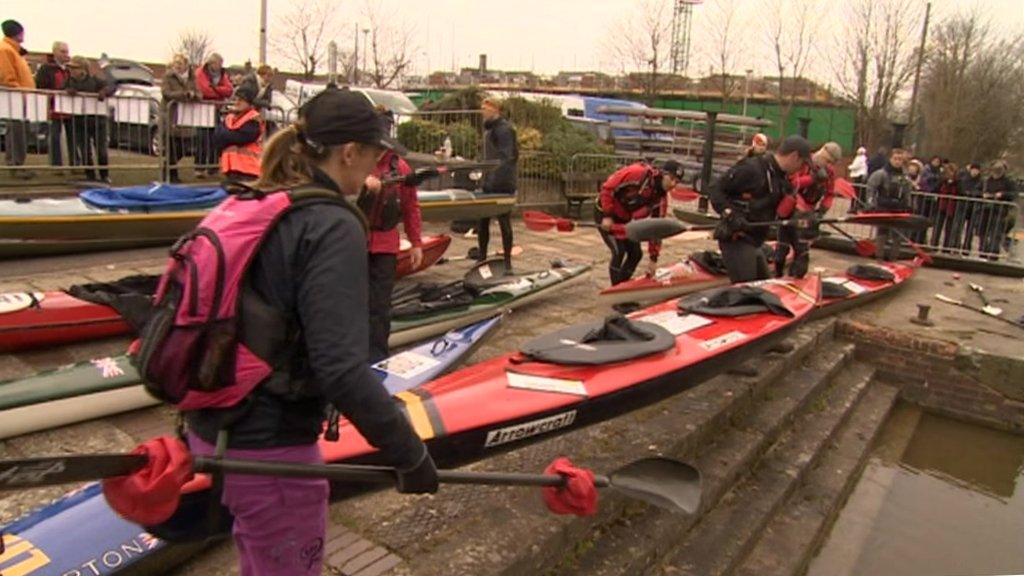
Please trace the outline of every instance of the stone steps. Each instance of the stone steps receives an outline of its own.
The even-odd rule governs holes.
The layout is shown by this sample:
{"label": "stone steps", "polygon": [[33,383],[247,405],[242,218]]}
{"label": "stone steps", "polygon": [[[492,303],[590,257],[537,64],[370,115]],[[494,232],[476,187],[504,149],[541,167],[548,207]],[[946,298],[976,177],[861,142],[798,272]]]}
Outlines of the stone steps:
{"label": "stone steps", "polygon": [[[854,347],[829,341],[819,341],[805,362],[788,362],[786,371],[765,385],[749,410],[734,417],[730,427],[720,430],[715,438],[709,438],[700,448],[701,454],[695,458],[695,465],[702,471],[704,492],[701,510],[708,511],[741,478],[748,473],[761,456],[790,424],[851,360]],[[647,508],[637,513],[619,518],[614,524],[598,527],[590,536],[592,543],[587,552],[560,573],[613,574],[638,574],[656,564],[679,542],[680,536],[701,518],[701,514],[685,517],[668,514],[656,509]]]}
{"label": "stone steps", "polygon": [[[728,574],[755,544],[764,528],[800,483],[807,471],[814,466],[826,447],[841,428],[867,388],[873,376],[873,369],[863,364],[853,364],[837,376],[828,388],[813,397],[793,422],[792,427],[774,443],[757,464],[750,476],[734,486],[722,499],[661,562],[648,570],[649,574],[682,574],[706,576]],[[764,420],[770,410],[759,410],[753,421]]]}
{"label": "stone steps", "polygon": [[807,473],[804,484],[791,495],[777,515],[769,523],[750,553],[735,570],[735,574],[742,576],[758,576],[766,574],[778,576],[803,574],[827,535],[830,528],[857,481],[869,456],[872,444],[886,422],[899,394],[898,388],[875,382],[852,414],[848,423],[822,457],[817,467]]}

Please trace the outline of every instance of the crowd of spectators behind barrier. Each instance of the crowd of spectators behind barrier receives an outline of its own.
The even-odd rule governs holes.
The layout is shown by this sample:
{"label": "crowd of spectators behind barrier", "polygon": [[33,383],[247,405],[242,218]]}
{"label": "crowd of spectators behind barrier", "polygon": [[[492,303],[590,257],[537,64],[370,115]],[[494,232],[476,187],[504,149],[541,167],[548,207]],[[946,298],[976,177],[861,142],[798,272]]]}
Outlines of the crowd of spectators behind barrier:
{"label": "crowd of spectators behind barrier", "polygon": [[974,254],[994,260],[1016,241],[1012,234],[1016,226],[1019,210],[1017,203],[1020,184],[1011,179],[1005,160],[995,160],[986,166],[974,161],[961,165],[947,158],[932,156],[925,162],[900,149],[880,149],[870,160],[866,156],[866,150],[862,147],[848,168],[851,179],[858,188],[859,199],[851,204],[851,211],[869,207],[906,210],[928,218],[932,223],[931,230],[914,232],[909,239],[944,253],[966,256]]}
{"label": "crowd of spectators behind barrier", "polygon": [[[253,69],[249,64],[239,73],[231,74],[224,66],[224,60],[218,53],[211,53],[203,63],[191,63],[184,54],[174,54],[161,85],[163,119],[168,118],[166,139],[171,181],[178,181],[176,165],[184,156],[194,157],[198,179],[216,175],[219,152],[215,147],[214,128],[195,128],[174,125],[174,107],[183,102],[208,102],[223,107],[240,88],[257,95],[253,105],[264,111],[272,106],[272,83],[275,70],[266,64]],[[0,89],[43,90],[95,97],[101,101],[115,93],[116,83],[104,70],[96,70],[96,64],[83,56],[72,57],[67,43],[59,41],[53,43],[51,52],[33,74],[26,58],[24,27],[13,19],[2,22],[3,39],[0,43]],[[65,166],[64,147],[68,150],[67,166],[82,166],[87,180],[109,183],[107,121],[91,115],[72,115],[56,112],[50,97],[47,119],[47,153],[50,167]],[[7,166],[16,167],[25,165],[28,148],[28,121],[8,119],[3,121],[5,126],[4,149]],[[12,170],[13,177],[29,180],[36,176],[31,170]]]}

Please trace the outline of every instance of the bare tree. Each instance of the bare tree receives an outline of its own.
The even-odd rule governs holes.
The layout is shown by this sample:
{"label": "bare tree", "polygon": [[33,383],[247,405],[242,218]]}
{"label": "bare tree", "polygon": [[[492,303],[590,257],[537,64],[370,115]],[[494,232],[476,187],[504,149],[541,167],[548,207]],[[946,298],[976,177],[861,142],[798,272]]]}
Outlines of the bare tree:
{"label": "bare tree", "polygon": [[399,82],[412,63],[412,56],[416,51],[412,39],[412,30],[409,25],[401,21],[396,13],[388,14],[383,13],[381,4],[366,1],[366,16],[369,22],[369,45],[366,52],[369,58],[368,69],[364,71],[377,88],[387,88]]}
{"label": "bare tree", "polygon": [[912,79],[917,54],[916,43],[923,14],[922,0],[851,0],[843,16],[847,31],[846,39],[835,49],[825,50],[839,94],[856,107],[856,138],[858,143],[871,147],[878,145],[887,138],[899,96]]}
{"label": "bare tree", "polygon": [[655,96],[663,84],[658,79],[663,69],[670,67],[671,51],[671,22],[666,8],[672,3],[655,0],[642,0],[626,19],[619,22],[611,29],[605,49],[611,59],[617,62],[623,74],[638,73],[643,77],[643,91],[649,97]]}
{"label": "bare tree", "polygon": [[340,30],[337,18],[339,2],[330,0],[300,0],[292,4],[292,11],[279,18],[271,40],[271,45],[275,53],[282,58],[290,65],[301,71],[305,79],[311,80],[325,61],[327,46],[330,41],[339,36]]}
{"label": "bare tree", "polygon": [[728,101],[739,89],[740,83],[735,73],[742,57],[745,44],[738,36],[742,31],[742,24],[737,15],[737,0],[712,0],[705,5],[701,12],[706,19],[704,29],[708,35],[708,43],[704,45],[711,72],[718,78],[718,86],[724,103]]}
{"label": "bare tree", "polygon": [[184,54],[189,60],[191,64],[196,66],[201,65],[205,62],[207,55],[213,51],[212,41],[208,33],[194,30],[190,30],[181,33],[174,48],[174,52]]}
{"label": "bare tree", "polygon": [[815,38],[820,31],[817,28],[820,0],[764,0],[763,11],[766,16],[763,21],[766,40],[777,75],[776,91],[780,109],[780,120],[778,126],[778,137],[784,136],[788,119],[793,105],[798,97],[799,83],[803,78],[815,46]]}
{"label": "bare tree", "polygon": [[962,162],[990,160],[1014,153],[1024,142],[1024,109],[1019,105],[1024,96],[1024,36],[1003,40],[996,39],[977,12],[953,17],[938,25],[931,41],[921,83],[921,113],[925,128],[924,149],[930,154],[938,154]]}

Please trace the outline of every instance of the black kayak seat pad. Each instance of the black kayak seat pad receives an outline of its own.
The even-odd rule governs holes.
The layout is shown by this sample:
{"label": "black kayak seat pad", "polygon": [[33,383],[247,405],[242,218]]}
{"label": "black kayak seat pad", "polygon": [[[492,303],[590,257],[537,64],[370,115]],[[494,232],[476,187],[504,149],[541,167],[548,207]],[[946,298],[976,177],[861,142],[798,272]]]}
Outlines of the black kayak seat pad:
{"label": "black kayak seat pad", "polygon": [[841,283],[824,280],[821,285],[821,294],[823,299],[837,299],[846,298],[853,295],[855,293]]}
{"label": "black kayak seat pad", "polygon": [[760,287],[740,285],[699,292],[680,299],[677,306],[683,312],[722,317],[736,317],[761,313],[770,313],[791,318],[795,316],[793,312],[788,309],[777,295]]}
{"label": "black kayak seat pad", "polygon": [[535,338],[521,347],[520,352],[528,358],[535,361],[567,365],[600,365],[616,363],[666,351],[674,347],[676,342],[675,337],[666,329],[653,323],[630,320],[619,314],[613,314],[602,320],[588,322],[575,325]]}
{"label": "black kayak seat pad", "polygon": [[689,258],[703,269],[710,273],[718,275],[727,275],[728,271],[722,258],[720,252],[713,250],[696,251],[690,254]]}
{"label": "black kayak seat pad", "polygon": [[846,272],[849,277],[866,280],[889,281],[895,281],[895,276],[892,271],[884,267],[870,264],[856,264],[849,267]]}

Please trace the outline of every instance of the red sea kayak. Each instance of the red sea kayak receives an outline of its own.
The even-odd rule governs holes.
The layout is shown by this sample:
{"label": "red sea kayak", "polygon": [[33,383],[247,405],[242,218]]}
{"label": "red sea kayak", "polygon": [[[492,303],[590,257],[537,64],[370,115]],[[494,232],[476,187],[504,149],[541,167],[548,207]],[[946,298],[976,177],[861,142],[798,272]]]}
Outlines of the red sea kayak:
{"label": "red sea kayak", "polygon": [[[14,293],[0,294],[0,353],[63,344],[126,334],[130,331],[130,327],[120,314],[111,307],[79,299],[61,290],[41,293]],[[408,244],[403,242],[403,248],[398,257],[397,270],[398,277],[406,276],[430,267],[442,257],[450,244],[451,238],[445,235],[423,237],[423,262],[417,270],[412,269]]]}
{"label": "red sea kayak", "polygon": [[822,296],[817,309],[812,316],[816,318],[838,313],[863,304],[895,291],[911,278],[922,263],[918,258],[911,262],[868,262],[852,265],[841,273],[822,273]]}
{"label": "red sea kayak", "polygon": [[728,284],[724,269],[717,269],[714,260],[700,257],[710,254],[718,254],[712,251],[706,251],[693,254],[670,266],[657,269],[653,276],[644,275],[601,290],[598,297],[600,303],[608,305],[630,302],[641,304],[649,304],[662,301],[688,293],[707,288]]}

